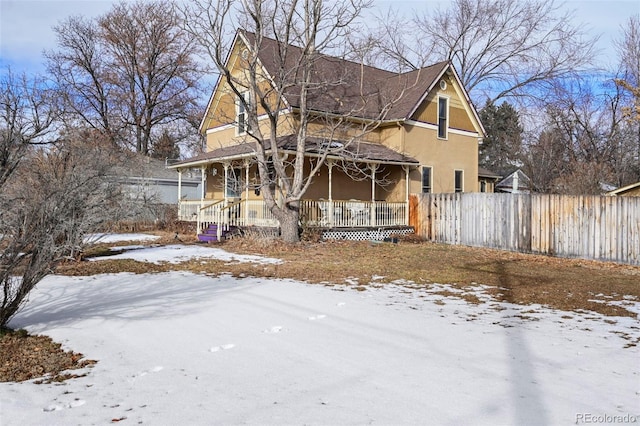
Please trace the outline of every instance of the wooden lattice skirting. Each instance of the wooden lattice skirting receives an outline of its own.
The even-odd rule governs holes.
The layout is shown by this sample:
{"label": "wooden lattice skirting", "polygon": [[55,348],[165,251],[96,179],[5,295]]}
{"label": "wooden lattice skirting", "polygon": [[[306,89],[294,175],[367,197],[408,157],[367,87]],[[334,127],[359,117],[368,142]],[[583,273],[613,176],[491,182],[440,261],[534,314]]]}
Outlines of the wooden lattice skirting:
{"label": "wooden lattice skirting", "polygon": [[340,240],[366,241],[370,240],[381,241],[394,235],[404,235],[413,233],[415,230],[411,227],[397,227],[393,228],[379,228],[375,229],[365,228],[353,228],[331,229],[322,230],[322,239],[329,240],[329,239]]}

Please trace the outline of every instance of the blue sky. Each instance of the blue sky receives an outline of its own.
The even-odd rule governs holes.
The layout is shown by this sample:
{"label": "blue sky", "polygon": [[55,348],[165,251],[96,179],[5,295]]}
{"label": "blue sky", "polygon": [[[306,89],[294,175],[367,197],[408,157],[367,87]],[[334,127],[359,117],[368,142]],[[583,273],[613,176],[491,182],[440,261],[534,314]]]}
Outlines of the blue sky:
{"label": "blue sky", "polygon": [[[62,20],[71,15],[79,14],[91,17],[105,13],[114,2],[106,0],[0,0],[0,67],[10,65],[15,71],[31,73],[36,72],[44,72],[42,52],[55,47],[55,39],[52,27]],[[601,52],[599,61],[603,67],[613,67],[615,63],[613,40],[619,36],[620,27],[631,15],[640,14],[640,0],[571,0],[564,3],[564,8],[575,10],[576,23],[587,29],[593,35],[600,34],[601,38],[598,46]],[[406,1],[376,0],[375,5],[384,9],[390,6],[403,8],[407,10],[446,6],[449,1],[422,0]]]}

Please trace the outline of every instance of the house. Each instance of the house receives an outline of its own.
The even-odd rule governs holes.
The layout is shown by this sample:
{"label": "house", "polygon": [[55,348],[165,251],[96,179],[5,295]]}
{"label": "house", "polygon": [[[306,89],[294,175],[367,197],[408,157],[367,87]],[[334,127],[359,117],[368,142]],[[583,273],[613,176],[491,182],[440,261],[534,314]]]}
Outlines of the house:
{"label": "house", "polygon": [[[311,170],[322,159],[321,167],[308,175],[312,180],[300,204],[300,217],[304,225],[324,229],[327,237],[345,234],[346,230],[355,231],[362,238],[369,238],[372,229],[380,236],[409,228],[409,194],[435,192],[478,192],[480,188],[478,161],[478,145],[484,135],[482,124],[451,62],[441,62],[415,71],[399,74],[321,54],[312,67],[317,80],[333,78],[334,83],[315,93],[304,107],[318,119],[309,125],[305,145],[306,170]],[[256,100],[247,99],[247,92],[233,91],[224,76],[216,84],[200,126],[200,131],[206,135],[206,151],[200,155],[170,166],[181,174],[189,168],[200,168],[206,181],[202,198],[180,201],[180,219],[197,220],[199,230],[218,225],[236,226],[278,227],[278,222],[266,207],[258,182],[255,144],[248,135],[245,105]],[[270,95],[282,96],[282,110],[278,112],[278,124],[275,145],[269,138],[267,151],[277,148],[280,154],[294,158],[297,151],[296,126],[303,108],[299,93],[293,90],[268,91],[282,72],[275,60],[281,51],[275,39],[264,38],[255,55],[263,79],[260,83]],[[249,51],[255,44],[255,34],[238,30],[226,61],[232,72],[240,75],[248,66]],[[267,116],[259,115],[258,126],[266,128]],[[287,46],[295,53],[297,46]]]}
{"label": "house", "polygon": [[605,194],[608,196],[640,196],[640,182],[632,184],[610,191]]}
{"label": "house", "polygon": [[116,171],[118,181],[121,185],[124,194],[130,198],[144,203],[177,205],[179,200],[199,198],[202,194],[202,186],[201,171],[197,169],[187,169],[180,173],[168,168],[165,161],[134,153],[123,153]]}
{"label": "house", "polygon": [[496,184],[502,177],[502,176],[482,167],[478,167],[478,178],[479,192],[494,193]]}
{"label": "house", "polygon": [[508,193],[531,193],[531,188],[530,179],[522,170],[518,169],[508,175],[500,181],[495,185],[495,192]]}

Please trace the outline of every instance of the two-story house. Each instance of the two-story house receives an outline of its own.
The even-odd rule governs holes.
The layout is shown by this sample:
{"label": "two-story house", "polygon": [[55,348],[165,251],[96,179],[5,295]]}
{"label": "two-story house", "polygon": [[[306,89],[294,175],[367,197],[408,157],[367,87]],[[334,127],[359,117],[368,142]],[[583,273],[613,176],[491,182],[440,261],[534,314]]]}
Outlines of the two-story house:
{"label": "two-story house", "polygon": [[[346,235],[347,229],[366,239],[372,229],[383,236],[409,227],[409,194],[429,192],[479,192],[478,145],[484,134],[479,118],[451,62],[442,62],[417,70],[400,74],[321,54],[312,66],[319,81],[331,81],[307,99],[304,106],[297,91],[280,90],[282,108],[278,112],[276,143],[279,155],[295,157],[299,150],[298,133],[301,110],[312,111],[315,118],[309,122],[304,143],[305,170],[311,180],[300,203],[300,220],[302,225],[322,228],[330,235]],[[193,168],[202,169],[203,189],[200,199],[180,201],[180,219],[197,221],[199,230],[218,225],[217,238],[222,228],[255,226],[277,228],[279,224],[264,202],[257,166],[255,143],[250,136],[246,106],[251,102],[258,102],[258,124],[269,135],[266,114],[260,114],[260,100],[244,98],[250,93],[231,90],[224,75],[217,81],[199,129],[206,137],[205,153],[170,166],[180,172]],[[278,41],[264,37],[255,56],[247,53],[256,46],[253,34],[238,30],[226,63],[231,72],[240,75],[249,64],[246,59],[253,56],[262,76],[262,93],[273,96],[268,87],[283,74],[282,64],[277,63]],[[289,50],[300,49],[289,45]],[[270,185],[279,185],[275,179]]]}

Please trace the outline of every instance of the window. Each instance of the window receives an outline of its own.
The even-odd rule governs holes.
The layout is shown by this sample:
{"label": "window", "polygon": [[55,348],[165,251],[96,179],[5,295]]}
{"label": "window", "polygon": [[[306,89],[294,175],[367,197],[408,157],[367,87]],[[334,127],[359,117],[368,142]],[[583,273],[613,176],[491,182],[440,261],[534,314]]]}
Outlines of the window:
{"label": "window", "polygon": [[422,193],[431,193],[432,191],[432,168],[430,167],[423,167],[422,170]]}
{"label": "window", "polygon": [[445,139],[447,138],[448,116],[448,99],[444,97],[438,97],[438,138]]}
{"label": "window", "polygon": [[241,196],[242,190],[242,180],[241,175],[243,170],[239,168],[229,168],[227,177],[226,188],[226,196],[230,198],[237,198]]}
{"label": "window", "polygon": [[249,92],[246,91],[241,93],[242,99],[244,99],[244,102],[240,99],[237,100],[236,109],[237,134],[242,134],[246,133],[249,129],[248,124],[247,110],[246,106],[248,106],[250,101]]}
{"label": "window", "polygon": [[455,179],[454,177],[455,185],[455,192],[458,193],[463,192],[463,171],[461,170],[455,170]]}
{"label": "window", "polygon": [[486,189],[487,183],[487,182],[483,180],[480,183],[480,192],[485,193],[483,192],[487,192],[487,187]]}

